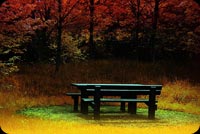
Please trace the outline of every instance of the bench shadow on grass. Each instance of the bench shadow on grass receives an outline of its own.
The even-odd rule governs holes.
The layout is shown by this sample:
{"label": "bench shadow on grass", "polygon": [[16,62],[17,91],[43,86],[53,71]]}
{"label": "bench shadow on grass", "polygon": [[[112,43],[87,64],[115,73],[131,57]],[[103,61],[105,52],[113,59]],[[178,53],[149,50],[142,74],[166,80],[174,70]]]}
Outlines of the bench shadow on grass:
{"label": "bench shadow on grass", "polygon": [[100,120],[94,120],[93,114],[91,110],[87,115],[79,114],[77,115],[81,118],[85,120],[91,121],[96,124],[98,124],[104,126],[108,125],[123,126],[138,126],[142,127],[149,126],[151,124],[152,126],[156,126],[158,124],[162,126],[167,124],[167,122],[165,121],[160,120],[162,119],[157,118],[153,120],[148,119],[148,111],[145,109],[139,109],[137,112],[137,114],[131,114],[127,112],[119,112],[119,108],[118,111],[112,111],[114,110],[109,111],[109,107],[108,110],[102,110],[100,114]]}
{"label": "bench shadow on grass", "polygon": [[[127,112],[115,112],[111,111],[103,112],[101,110],[100,116],[100,120],[105,120],[103,121],[112,120],[148,120],[147,116],[145,115],[140,115],[139,113],[135,114],[131,114]],[[81,118],[88,120],[94,120],[93,114],[94,113],[90,111],[88,114],[79,114],[78,116]]]}
{"label": "bench shadow on grass", "polygon": [[200,115],[196,115],[184,113],[182,112],[163,110],[157,110],[156,113],[156,119],[154,120],[149,120],[148,117],[148,110],[139,108],[136,115],[127,113],[123,113],[119,111],[119,106],[103,106],[101,109],[100,120],[94,120],[93,117],[93,111],[90,107],[88,115],[86,115],[79,113],[74,113],[73,111],[73,107],[70,105],[65,105],[63,106],[54,106],[36,107],[28,108],[17,111],[18,114],[22,114],[26,116],[31,117],[41,118],[49,120],[62,120],[66,121],[71,122],[71,121],[79,123],[88,123],[100,125],[109,125],[130,126],[137,126],[141,127],[150,126],[159,126],[174,125],[186,123],[188,124],[191,123],[200,123]]}

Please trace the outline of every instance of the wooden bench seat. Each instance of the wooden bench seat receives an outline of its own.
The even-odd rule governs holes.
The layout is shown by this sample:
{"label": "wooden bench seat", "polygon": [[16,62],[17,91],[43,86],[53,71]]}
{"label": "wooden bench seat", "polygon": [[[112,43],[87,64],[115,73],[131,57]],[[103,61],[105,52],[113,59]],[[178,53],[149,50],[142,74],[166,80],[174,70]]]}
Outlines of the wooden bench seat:
{"label": "wooden bench seat", "polygon": [[[129,99],[123,98],[125,99],[119,98],[102,98],[101,97],[100,102],[145,102],[143,103],[148,102],[150,101],[147,99]],[[83,101],[88,102],[92,102],[95,100],[92,98],[82,98]]]}
{"label": "wooden bench seat", "polygon": [[[131,103],[129,102],[140,103],[145,103],[148,107],[150,102],[149,99],[135,99],[119,98],[100,98],[100,102],[120,102],[121,104],[121,108],[120,108],[122,112],[125,112],[125,104],[126,102]],[[92,98],[82,98],[82,101],[88,103],[93,109],[95,104],[94,102],[94,99]],[[154,105],[154,109],[157,110],[157,105]],[[133,113],[134,113],[135,115],[136,111],[130,111],[128,112]],[[155,104],[158,102],[156,99]]]}
{"label": "wooden bench seat", "polygon": [[69,96],[80,96],[82,94],[79,92],[75,92],[77,93],[73,92],[68,92],[70,93],[65,93]]}
{"label": "wooden bench seat", "polygon": [[73,104],[74,108],[73,107],[74,111],[74,112],[78,112],[78,108],[79,98],[81,95],[80,91],[79,93],[70,92],[65,94],[68,96],[71,96],[74,102],[74,106]]}

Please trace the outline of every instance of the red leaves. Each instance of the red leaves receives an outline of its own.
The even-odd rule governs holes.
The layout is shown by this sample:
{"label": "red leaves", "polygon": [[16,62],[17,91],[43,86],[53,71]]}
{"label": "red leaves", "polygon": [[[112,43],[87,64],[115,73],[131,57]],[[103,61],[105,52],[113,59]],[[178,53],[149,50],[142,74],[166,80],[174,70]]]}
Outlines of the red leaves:
{"label": "red leaves", "polygon": [[[7,0],[0,8],[0,21],[1,25],[7,25],[7,30],[14,31],[12,27],[19,27],[17,29],[23,31],[33,31],[45,27],[52,29],[55,28],[58,17],[58,5],[57,0],[25,0],[21,1],[17,0]],[[127,27],[127,29],[134,27],[137,20],[137,14],[140,18],[140,25],[144,25],[149,26],[152,22],[153,9],[155,0],[95,0],[94,3],[95,8],[94,15],[95,31],[101,31],[104,29],[106,29],[114,23],[118,23],[120,27]],[[200,11],[199,7],[194,1],[184,0],[161,0],[159,7],[159,22],[180,22],[184,21],[189,24],[200,23],[199,17]],[[88,28],[89,16],[89,0],[62,0],[62,23],[66,29],[67,28],[73,31],[73,29],[84,29]],[[140,3],[139,7],[137,2],[141,2]]]}

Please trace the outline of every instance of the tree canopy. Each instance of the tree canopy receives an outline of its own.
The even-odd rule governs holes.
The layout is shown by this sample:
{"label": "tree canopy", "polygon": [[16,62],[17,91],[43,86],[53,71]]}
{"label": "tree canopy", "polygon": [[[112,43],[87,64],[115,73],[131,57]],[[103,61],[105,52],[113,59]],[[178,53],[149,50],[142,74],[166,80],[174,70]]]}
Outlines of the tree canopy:
{"label": "tree canopy", "polygon": [[[125,57],[149,60],[153,57],[158,59],[175,57],[180,58],[191,57],[199,55],[200,51],[199,41],[200,31],[200,14],[199,1],[181,0],[95,0],[25,0],[21,1],[13,0],[1,1],[0,14],[0,53],[1,61],[4,62],[20,60],[20,61],[43,62],[55,62],[59,60],[63,62],[76,59],[85,59],[91,52],[97,57]],[[59,54],[60,58],[56,58]]]}

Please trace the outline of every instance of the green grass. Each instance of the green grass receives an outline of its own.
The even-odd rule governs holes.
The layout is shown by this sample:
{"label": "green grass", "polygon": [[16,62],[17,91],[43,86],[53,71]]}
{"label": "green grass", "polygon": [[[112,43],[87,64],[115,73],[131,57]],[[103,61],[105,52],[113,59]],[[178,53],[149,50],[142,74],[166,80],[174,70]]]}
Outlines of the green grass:
{"label": "green grass", "polygon": [[63,106],[54,106],[38,107],[34,107],[21,110],[16,113],[24,115],[33,118],[41,118],[47,120],[61,120],[69,122],[85,123],[101,125],[115,125],[128,127],[129,126],[147,127],[154,126],[163,126],[185,124],[196,123],[200,123],[200,115],[190,114],[182,112],[173,111],[167,110],[157,110],[156,113],[156,119],[154,120],[149,120],[147,117],[148,112],[147,109],[141,108],[140,107],[137,111],[137,115],[132,115],[128,113],[123,113],[119,112],[119,107],[117,106],[103,106],[101,109],[101,119],[98,121],[93,120],[93,114],[91,109],[90,108],[90,113],[88,115],[84,115],[80,113],[73,113],[72,110],[72,106],[71,105],[67,105]]}
{"label": "green grass", "polygon": [[71,109],[73,107],[69,106],[45,106],[43,107],[36,107],[28,108],[17,111],[18,114],[22,114],[30,117],[37,117],[45,119],[55,120],[59,120],[74,121],[80,118],[77,115],[76,117],[76,113],[73,113]]}

